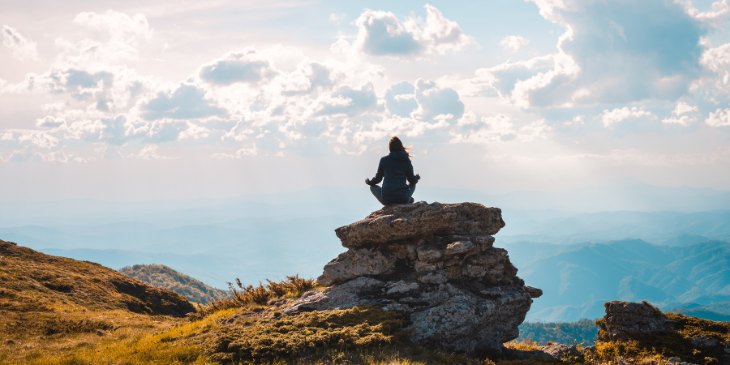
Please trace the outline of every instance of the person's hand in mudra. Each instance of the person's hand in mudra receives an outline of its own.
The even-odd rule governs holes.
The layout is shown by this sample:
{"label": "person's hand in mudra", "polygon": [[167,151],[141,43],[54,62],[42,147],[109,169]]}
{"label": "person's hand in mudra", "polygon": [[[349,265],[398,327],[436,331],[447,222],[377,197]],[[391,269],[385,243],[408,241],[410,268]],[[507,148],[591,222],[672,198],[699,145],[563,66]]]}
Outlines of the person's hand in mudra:
{"label": "person's hand in mudra", "polygon": [[367,185],[372,185],[372,183],[370,179],[368,177],[367,179],[366,177],[365,182]]}

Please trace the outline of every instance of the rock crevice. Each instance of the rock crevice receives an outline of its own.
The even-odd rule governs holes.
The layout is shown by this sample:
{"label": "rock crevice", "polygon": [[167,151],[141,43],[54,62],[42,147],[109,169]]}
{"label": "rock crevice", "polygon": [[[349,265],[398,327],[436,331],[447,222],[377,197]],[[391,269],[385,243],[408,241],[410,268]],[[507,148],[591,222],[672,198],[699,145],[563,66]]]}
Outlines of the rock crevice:
{"label": "rock crevice", "polygon": [[448,350],[471,353],[487,352],[501,349],[502,343],[518,337],[517,326],[522,322],[534,298],[542,294],[540,290],[526,286],[511,263],[506,250],[493,246],[495,234],[504,226],[500,210],[473,203],[447,204],[418,202],[414,204],[389,206],[375,212],[362,220],[336,229],[336,234],[348,250],[327,264],[318,280],[326,289],[307,293],[285,311],[289,313],[370,305],[407,314],[413,340],[424,345],[434,345]]}

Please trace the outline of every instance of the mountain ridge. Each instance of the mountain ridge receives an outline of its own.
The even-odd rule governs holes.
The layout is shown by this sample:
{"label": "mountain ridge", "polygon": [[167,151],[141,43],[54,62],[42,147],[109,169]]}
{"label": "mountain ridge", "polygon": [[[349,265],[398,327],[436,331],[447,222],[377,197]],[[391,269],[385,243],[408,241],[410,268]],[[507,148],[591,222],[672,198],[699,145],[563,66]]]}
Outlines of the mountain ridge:
{"label": "mountain ridge", "polygon": [[203,304],[207,304],[226,295],[226,291],[211,287],[199,280],[161,264],[138,264],[118,269],[121,273],[154,286],[170,290],[184,297],[193,302]]}

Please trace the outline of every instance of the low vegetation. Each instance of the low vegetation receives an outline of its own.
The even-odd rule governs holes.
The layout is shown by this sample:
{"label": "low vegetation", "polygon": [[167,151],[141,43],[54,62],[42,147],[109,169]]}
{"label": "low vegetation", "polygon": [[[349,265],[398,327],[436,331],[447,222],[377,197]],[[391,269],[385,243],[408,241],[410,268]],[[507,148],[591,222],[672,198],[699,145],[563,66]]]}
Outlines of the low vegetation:
{"label": "low vegetation", "polygon": [[236,286],[229,282],[229,295],[215,300],[208,305],[202,308],[201,314],[211,313],[222,309],[242,307],[246,307],[252,305],[266,305],[272,300],[297,298],[305,292],[318,286],[315,280],[301,278],[296,276],[287,276],[285,280],[281,282],[274,282],[267,279],[267,284],[260,284],[257,286],[242,284],[241,280],[236,278]]}

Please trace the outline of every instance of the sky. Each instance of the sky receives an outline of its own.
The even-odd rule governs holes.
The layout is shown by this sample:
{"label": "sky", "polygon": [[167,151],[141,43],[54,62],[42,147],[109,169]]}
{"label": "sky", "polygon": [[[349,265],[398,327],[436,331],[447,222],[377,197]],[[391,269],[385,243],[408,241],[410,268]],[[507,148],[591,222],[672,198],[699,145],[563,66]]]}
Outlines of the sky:
{"label": "sky", "polygon": [[[219,199],[333,188],[360,187],[368,194],[363,179],[372,176],[392,134],[400,136],[411,148],[415,170],[423,176],[420,185],[435,189],[503,193],[519,191],[564,191],[636,184],[656,187],[726,190],[730,187],[730,3],[726,0],[626,0],[366,1],[249,0],[245,1],[96,1],[2,0],[0,71],[0,201],[87,199],[127,201]],[[420,199],[439,200],[440,196],[422,195]]]}

